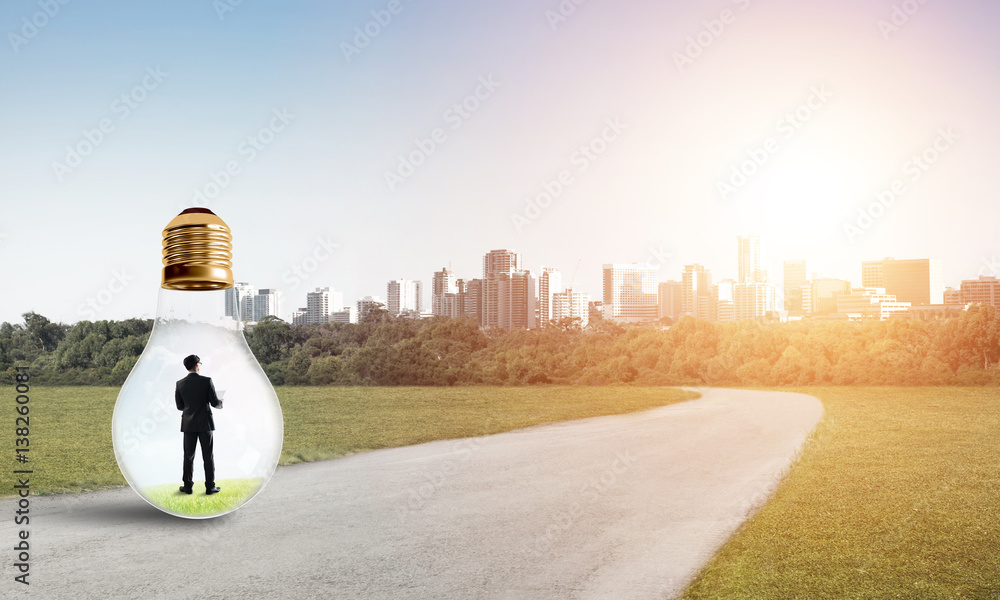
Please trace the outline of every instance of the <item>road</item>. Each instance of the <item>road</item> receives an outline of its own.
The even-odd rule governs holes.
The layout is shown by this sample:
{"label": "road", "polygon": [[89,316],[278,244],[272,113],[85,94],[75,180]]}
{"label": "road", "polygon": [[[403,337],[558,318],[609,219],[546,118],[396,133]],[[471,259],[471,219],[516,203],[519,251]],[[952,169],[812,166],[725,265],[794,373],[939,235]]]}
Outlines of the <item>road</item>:
{"label": "road", "polygon": [[[89,493],[31,498],[31,596],[50,599],[113,598],[675,598],[742,522],[769,497],[823,412],[818,399],[799,394],[706,389],[700,399],[638,413],[558,423],[474,439],[442,441],[365,453],[336,460],[279,468],[266,488],[242,509],[217,519],[185,520],[158,512],[128,488]],[[23,586],[14,582],[14,500],[0,501],[3,578],[0,597],[25,597]]]}

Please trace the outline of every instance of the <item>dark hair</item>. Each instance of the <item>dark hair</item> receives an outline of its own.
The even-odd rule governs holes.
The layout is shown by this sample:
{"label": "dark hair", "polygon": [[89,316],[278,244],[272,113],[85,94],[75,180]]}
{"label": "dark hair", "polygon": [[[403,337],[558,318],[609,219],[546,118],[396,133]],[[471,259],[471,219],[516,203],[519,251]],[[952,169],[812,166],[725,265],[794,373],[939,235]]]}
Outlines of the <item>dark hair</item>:
{"label": "dark hair", "polygon": [[183,363],[186,370],[191,371],[195,368],[197,364],[201,362],[198,356],[192,354],[183,359]]}

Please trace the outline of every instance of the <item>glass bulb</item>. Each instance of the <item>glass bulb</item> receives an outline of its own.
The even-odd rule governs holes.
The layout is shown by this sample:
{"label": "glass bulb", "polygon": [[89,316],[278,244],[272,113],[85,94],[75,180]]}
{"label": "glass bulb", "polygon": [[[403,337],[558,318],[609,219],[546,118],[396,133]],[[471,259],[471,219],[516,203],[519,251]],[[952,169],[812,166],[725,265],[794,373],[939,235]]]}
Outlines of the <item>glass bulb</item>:
{"label": "glass bulb", "polygon": [[[226,288],[232,287],[231,248],[228,227],[207,209],[188,209],[164,229],[164,281],[159,294],[156,318],[147,345],[123,386],[117,399],[112,422],[112,437],[117,462],[126,481],[143,499],[164,512],[187,518],[216,517],[239,508],[259,492],[269,480],[279,460],[283,434],[282,415],[276,393],[244,340],[241,319],[226,315]],[[184,454],[180,412],[175,405],[176,382],[188,375],[182,360],[191,354],[201,358],[200,375],[210,377],[223,407],[211,409],[214,421],[213,448],[217,494],[205,495],[202,448],[199,442],[194,461],[192,494],[181,491]]]}

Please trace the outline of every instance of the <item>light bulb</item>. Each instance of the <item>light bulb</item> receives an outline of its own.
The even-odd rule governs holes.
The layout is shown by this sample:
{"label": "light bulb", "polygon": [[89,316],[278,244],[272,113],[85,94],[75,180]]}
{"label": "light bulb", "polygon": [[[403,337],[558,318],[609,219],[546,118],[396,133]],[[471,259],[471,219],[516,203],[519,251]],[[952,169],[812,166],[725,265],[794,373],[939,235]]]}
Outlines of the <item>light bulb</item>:
{"label": "light bulb", "polygon": [[[275,470],[282,446],[283,426],[280,404],[271,385],[243,337],[239,303],[226,313],[226,290],[233,287],[231,232],[221,218],[205,208],[184,210],[163,229],[163,276],[154,326],[144,350],[122,388],[116,402],[112,422],[112,438],[118,466],[128,483],[143,499],[164,512],[187,518],[211,518],[233,511],[247,502],[263,488]],[[184,434],[181,430],[182,411],[175,406],[177,382],[189,376],[183,360],[192,354],[201,358],[200,377],[210,377],[223,406],[210,409],[215,428],[212,437],[217,493],[206,494],[201,440],[194,457],[191,494],[183,490]]]}

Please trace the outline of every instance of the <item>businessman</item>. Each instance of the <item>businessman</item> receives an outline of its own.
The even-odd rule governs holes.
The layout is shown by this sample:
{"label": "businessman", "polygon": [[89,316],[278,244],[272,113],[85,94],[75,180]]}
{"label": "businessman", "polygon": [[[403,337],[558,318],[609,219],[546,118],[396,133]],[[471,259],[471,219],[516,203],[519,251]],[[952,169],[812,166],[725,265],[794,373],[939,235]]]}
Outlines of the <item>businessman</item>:
{"label": "businessman", "polygon": [[223,401],[218,398],[211,378],[200,375],[200,357],[191,354],[183,360],[184,367],[189,371],[188,376],[176,382],[175,401],[177,409],[182,411],[181,427],[184,437],[183,485],[179,491],[188,494],[193,494],[193,466],[196,448],[196,444],[200,443],[204,465],[206,494],[211,495],[219,492],[220,488],[215,485],[213,441],[214,422],[211,407],[223,409]]}

